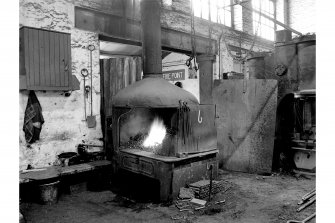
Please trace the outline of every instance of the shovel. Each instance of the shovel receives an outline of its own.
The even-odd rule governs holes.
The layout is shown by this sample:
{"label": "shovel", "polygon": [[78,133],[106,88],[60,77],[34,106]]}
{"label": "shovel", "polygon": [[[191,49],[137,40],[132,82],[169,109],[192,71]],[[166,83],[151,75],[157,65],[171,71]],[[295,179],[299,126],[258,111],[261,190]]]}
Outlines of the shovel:
{"label": "shovel", "polygon": [[90,51],[90,64],[91,78],[90,76],[91,80],[91,90],[90,94],[91,104],[91,115],[88,115],[87,118],[87,124],[88,128],[94,128],[96,125],[96,117],[97,116],[93,115],[93,108],[92,91],[93,91],[92,84],[93,79],[92,66],[92,52],[95,48],[94,45],[89,45],[88,48]]}
{"label": "shovel", "polygon": [[314,213],[305,219],[301,221],[293,220],[288,220],[287,223],[305,223],[310,220],[316,216],[316,213]]}

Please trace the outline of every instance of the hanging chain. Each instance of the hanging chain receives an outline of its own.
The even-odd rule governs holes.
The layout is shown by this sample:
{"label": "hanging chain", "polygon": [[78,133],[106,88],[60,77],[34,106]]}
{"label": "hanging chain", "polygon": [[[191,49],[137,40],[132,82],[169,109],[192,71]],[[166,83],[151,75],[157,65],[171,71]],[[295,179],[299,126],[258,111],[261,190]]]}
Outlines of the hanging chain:
{"label": "hanging chain", "polygon": [[193,0],[191,0],[191,10],[190,14],[191,20],[191,30],[190,34],[191,38],[191,45],[192,51],[191,55],[187,61],[186,62],[186,66],[190,67],[188,68],[191,69],[192,69],[192,63],[191,61],[193,60],[194,67],[193,67],[197,72],[198,68],[196,64],[196,49],[195,34],[194,17]]}

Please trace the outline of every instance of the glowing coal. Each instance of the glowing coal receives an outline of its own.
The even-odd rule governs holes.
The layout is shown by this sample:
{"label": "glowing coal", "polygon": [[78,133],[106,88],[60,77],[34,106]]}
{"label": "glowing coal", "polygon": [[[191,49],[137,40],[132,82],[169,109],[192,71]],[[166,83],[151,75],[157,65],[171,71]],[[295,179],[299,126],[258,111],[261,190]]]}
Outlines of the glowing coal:
{"label": "glowing coal", "polygon": [[149,133],[147,137],[144,141],[143,144],[144,147],[155,147],[161,145],[165,137],[166,133],[166,128],[163,122],[163,121],[158,118],[155,118],[151,126],[150,127]]}

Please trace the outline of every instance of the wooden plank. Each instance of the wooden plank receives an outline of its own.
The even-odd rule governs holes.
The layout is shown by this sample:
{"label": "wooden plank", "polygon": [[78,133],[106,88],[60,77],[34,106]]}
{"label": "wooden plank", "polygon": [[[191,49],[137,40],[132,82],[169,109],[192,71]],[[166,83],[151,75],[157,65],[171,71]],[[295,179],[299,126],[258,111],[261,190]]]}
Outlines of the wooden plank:
{"label": "wooden plank", "polygon": [[50,48],[50,33],[45,31],[43,34],[44,34],[44,67],[45,85],[46,86],[50,86],[50,80],[51,82],[50,73],[50,52],[49,54]]}
{"label": "wooden plank", "polygon": [[43,170],[27,172],[23,173],[20,173],[20,179],[35,180],[33,181],[39,180],[43,180],[55,178],[59,176],[60,172],[59,167],[54,166],[48,167],[41,169]]}
{"label": "wooden plank", "polygon": [[130,60],[129,59],[131,58],[127,57],[125,58],[124,59],[124,65],[123,80],[123,87],[127,87],[129,84],[129,74],[130,76],[129,72],[130,74],[129,67],[129,62]]}
{"label": "wooden plank", "polygon": [[61,176],[70,175],[78,173],[90,171],[107,167],[111,165],[111,161],[103,160],[99,161],[97,161],[86,163],[85,163],[74,165],[63,167],[60,168],[60,174]]}
{"label": "wooden plank", "polygon": [[[108,103],[107,106],[110,105],[112,105],[112,99],[115,94],[116,94],[117,90],[117,84],[116,80],[117,72],[117,66],[116,68],[117,63],[117,59],[115,58],[111,58],[110,61],[110,66],[109,79],[110,93],[109,98],[107,95],[108,99]],[[109,113],[105,114],[107,115],[111,115],[111,109],[110,107]]]}
{"label": "wooden plank", "polygon": [[34,74],[33,72],[34,80],[34,86],[40,86],[40,81],[39,64],[39,39],[38,30],[33,30],[33,47],[34,65]]}
{"label": "wooden plank", "polygon": [[69,87],[67,86],[30,86],[29,89],[32,90],[44,90],[42,91],[47,90],[62,91],[68,91],[69,89]]}
{"label": "wooden plank", "polygon": [[141,74],[142,76],[142,62],[141,57],[137,57],[135,61],[136,61],[136,81],[138,81],[142,79]]}
{"label": "wooden plank", "polygon": [[[103,59],[99,59],[100,77],[100,109],[101,123],[101,127],[102,131],[103,139],[106,139],[106,124],[105,107],[105,98],[104,93],[105,95],[104,84],[104,77],[105,79],[104,70],[104,66]],[[104,149],[106,149],[106,148],[104,145]],[[104,144],[105,145],[105,141]]]}
{"label": "wooden plank", "polygon": [[105,114],[106,116],[111,114],[111,106],[109,106],[109,98],[111,98],[111,91],[112,85],[110,85],[110,80],[111,76],[110,71],[110,60],[108,59],[103,59],[103,68],[104,72],[103,77],[104,78],[103,83],[103,95],[104,101],[103,99],[104,106],[105,110],[104,108]]}
{"label": "wooden plank", "polygon": [[64,47],[63,45],[64,53],[64,86],[69,86],[69,68],[70,70],[69,63],[69,56],[70,56],[68,52],[68,48],[70,44],[70,40],[69,35],[65,35],[64,33]]}
{"label": "wooden plank", "polygon": [[61,86],[60,77],[60,34],[58,33],[54,33],[54,38],[55,36],[54,43],[54,48],[55,58],[54,56],[55,64],[55,86]]}
{"label": "wooden plank", "polygon": [[116,92],[120,91],[119,90],[124,88],[123,73],[124,75],[124,58],[117,58],[117,66],[116,79],[117,85]]}
{"label": "wooden plank", "polygon": [[25,48],[24,33],[24,29],[21,28],[20,30],[19,37],[19,42],[20,40],[19,45],[19,75],[26,75],[25,68]]}
{"label": "wooden plank", "polygon": [[68,35],[67,40],[68,44],[67,46],[68,66],[68,78],[69,82],[68,85],[71,89],[72,85],[72,64],[71,49],[71,35]]}
{"label": "wooden plank", "polygon": [[29,86],[34,86],[35,81],[34,80],[34,55],[33,46],[34,48],[33,39],[33,30],[29,29],[27,29],[28,33],[28,48],[29,54],[28,52],[29,62],[29,69],[28,78]]}
{"label": "wooden plank", "polygon": [[136,82],[136,61],[134,57],[133,56],[130,60],[130,71],[129,84],[132,84]]}
{"label": "wooden plank", "polygon": [[65,55],[64,48],[65,42],[64,37],[65,39],[65,34],[60,34],[59,37],[59,58],[60,58],[59,60],[60,64],[59,64],[60,86],[66,86],[64,85],[65,81]]}
{"label": "wooden plank", "polygon": [[116,72],[117,68],[116,70],[117,59],[115,58],[111,58],[110,61],[110,80],[109,78],[111,89],[111,96],[114,96],[116,93]]}
{"label": "wooden plank", "polygon": [[29,79],[28,71],[29,73],[29,42],[28,40],[29,34],[26,28],[23,28],[22,31],[23,31],[24,45],[24,68],[25,76],[26,74]]}
{"label": "wooden plank", "polygon": [[62,167],[57,166],[53,166],[47,167],[37,171],[21,172],[19,176],[20,180],[20,183],[24,183],[32,181],[51,179],[53,178],[84,172],[101,169],[104,168],[108,167],[111,165],[111,161],[105,160],[98,160],[100,161],[95,161],[91,162],[68,166]]}
{"label": "wooden plank", "polygon": [[54,33],[51,33],[50,31],[49,36],[50,40],[49,44],[50,48],[49,50],[50,68],[50,86],[56,86],[56,82],[55,75],[56,77],[55,70],[55,37]]}
{"label": "wooden plank", "polygon": [[39,52],[39,66],[40,82],[40,86],[46,86],[45,77],[45,57],[44,52],[45,48],[44,37],[44,32],[46,31],[38,30]]}

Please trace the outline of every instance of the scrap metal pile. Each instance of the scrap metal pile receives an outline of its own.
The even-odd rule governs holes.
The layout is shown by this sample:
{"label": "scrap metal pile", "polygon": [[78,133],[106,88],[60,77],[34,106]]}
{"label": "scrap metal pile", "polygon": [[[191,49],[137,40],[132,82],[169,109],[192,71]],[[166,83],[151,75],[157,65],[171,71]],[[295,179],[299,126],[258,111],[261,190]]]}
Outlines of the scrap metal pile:
{"label": "scrap metal pile", "polygon": [[[190,184],[189,187],[192,191],[193,190],[195,197],[201,199],[208,197],[210,192],[210,180],[203,180]],[[225,187],[224,181],[217,181],[213,180],[212,183],[212,190],[211,194],[215,194],[223,190]]]}
{"label": "scrap metal pile", "polygon": [[[314,203],[316,200],[316,196],[315,198],[316,193],[316,189],[313,189],[313,190],[303,196],[302,197],[301,201],[297,204],[300,205],[302,205],[295,211],[299,212],[303,210],[307,207]],[[316,217],[316,212],[315,212],[303,220],[302,221],[292,220],[288,220],[287,223],[298,223],[303,222],[303,223],[308,221]]]}
{"label": "scrap metal pile", "polygon": [[297,209],[297,212],[299,212],[307,207],[316,201],[316,196],[315,198],[316,192],[316,191],[314,188],[313,190],[303,196],[301,200],[298,204],[298,205],[302,205]]}

